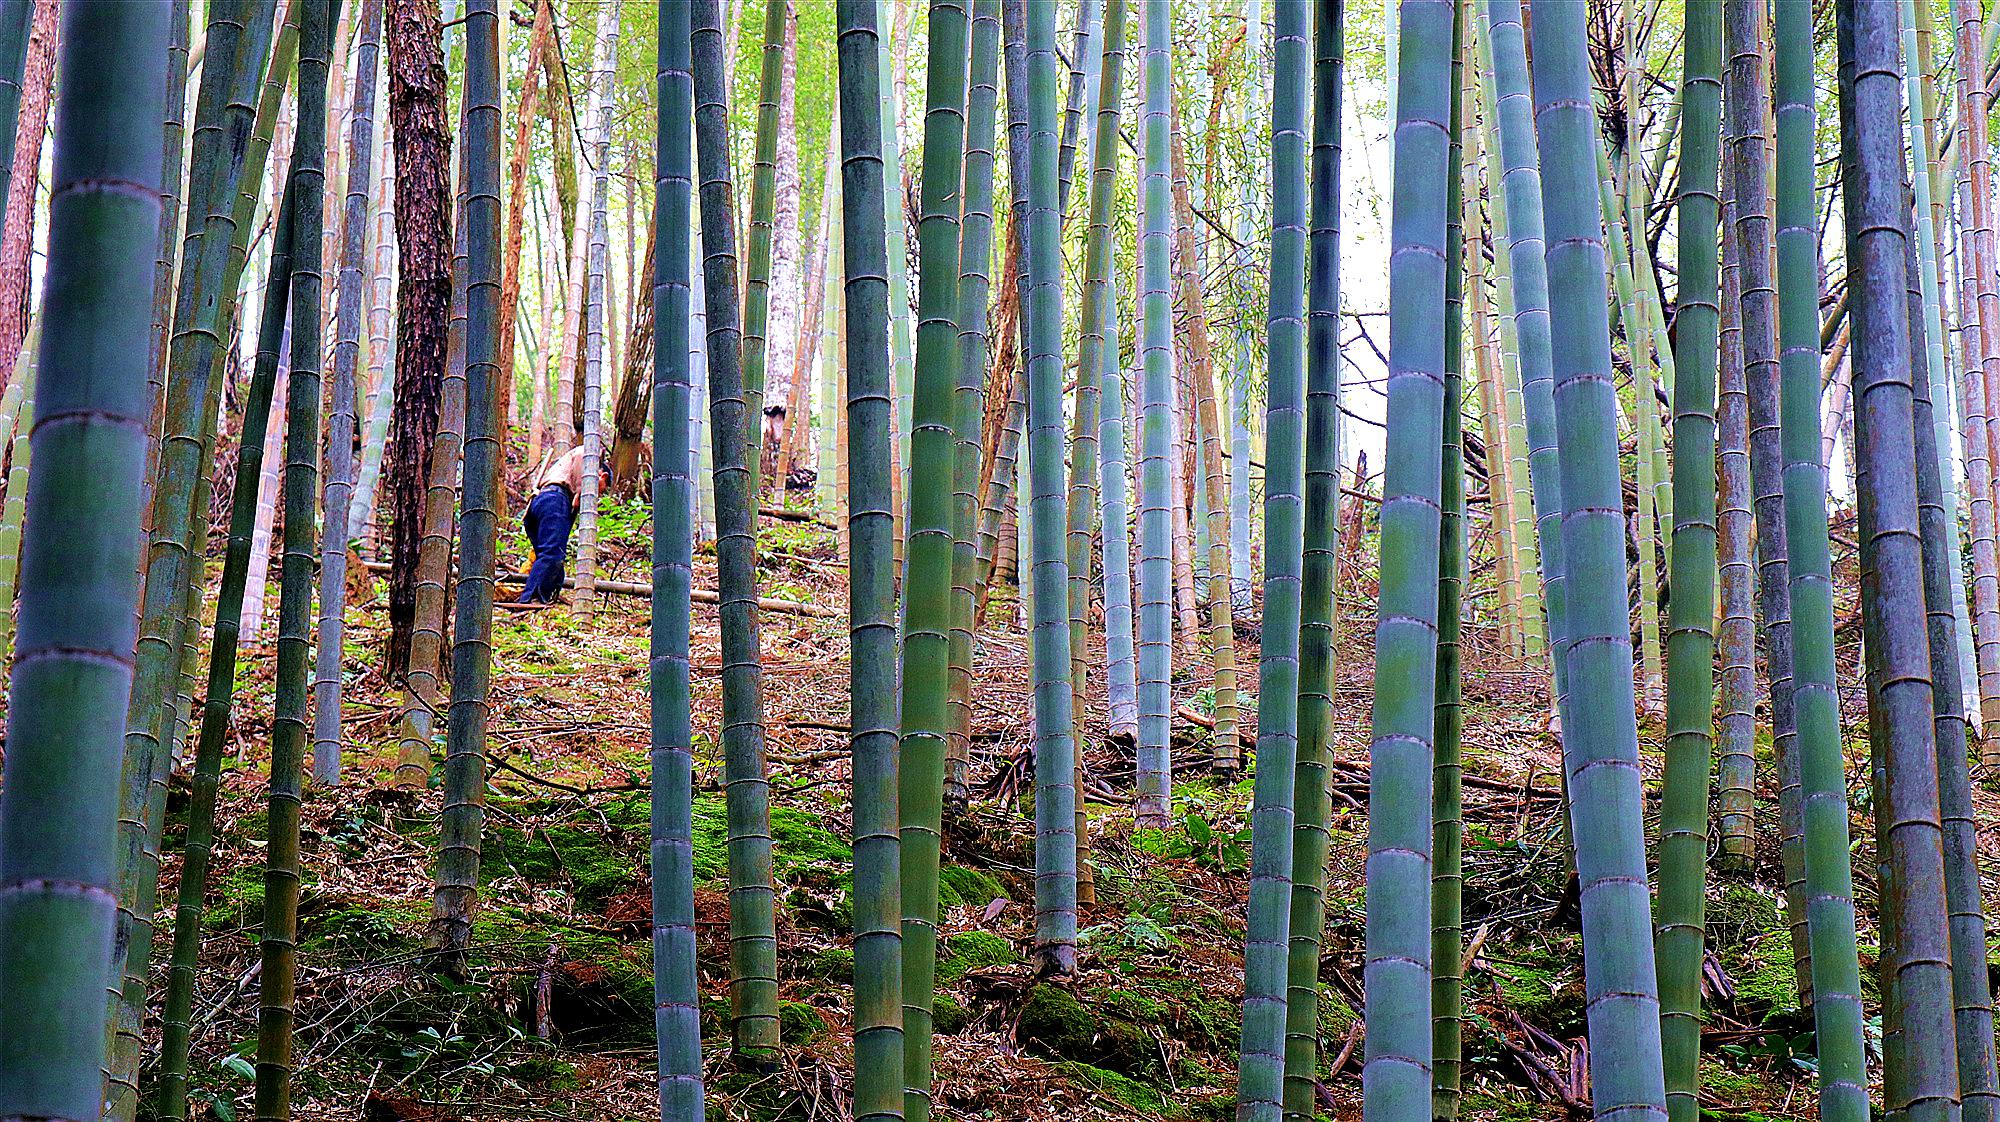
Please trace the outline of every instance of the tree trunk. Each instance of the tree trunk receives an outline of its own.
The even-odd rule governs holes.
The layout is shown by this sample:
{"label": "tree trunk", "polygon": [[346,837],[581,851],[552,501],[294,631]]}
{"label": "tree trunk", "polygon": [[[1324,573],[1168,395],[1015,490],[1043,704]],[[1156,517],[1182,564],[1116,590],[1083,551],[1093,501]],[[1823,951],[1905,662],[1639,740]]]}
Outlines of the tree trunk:
{"label": "tree trunk", "polygon": [[393,527],[386,672],[391,681],[405,676],[416,613],[418,555],[424,531],[425,494],[429,482],[446,366],[448,323],[451,299],[450,136],[446,127],[445,100],[446,85],[437,0],[390,0],[387,34],[391,115],[397,172],[396,222],[400,280],[397,304],[398,372],[387,469]]}
{"label": "tree trunk", "polygon": [[31,252],[34,240],[35,203],[42,148],[50,108],[57,33],[61,5],[53,3],[36,4],[23,77],[12,171],[8,183],[4,224],[0,222],[0,371],[11,377],[26,334],[30,310]]}
{"label": "tree trunk", "polygon": [[499,306],[499,349],[502,383],[512,389],[516,331],[521,285],[520,270],[528,195],[527,167],[533,122],[536,115],[542,69],[534,63],[547,51],[553,32],[553,6],[550,0],[536,0],[527,56],[529,63],[522,76],[522,87],[507,170],[508,198],[503,254],[503,272]]}
{"label": "tree trunk", "polygon": [[[613,409],[613,441],[608,453],[613,489],[622,494],[634,494],[641,483],[645,426],[651,402],[655,325],[655,312],[651,282],[635,284],[635,312],[625,353],[625,367]],[[653,275],[658,227],[649,221],[642,276],[649,278]]]}
{"label": "tree trunk", "polygon": [[772,251],[771,305],[766,334],[764,416],[751,420],[761,434],[761,478],[782,502],[787,478],[779,469],[780,451],[794,425],[791,413],[799,377],[798,356],[801,352],[802,292],[801,182],[796,124],[797,14],[787,0],[779,87],[775,209]]}

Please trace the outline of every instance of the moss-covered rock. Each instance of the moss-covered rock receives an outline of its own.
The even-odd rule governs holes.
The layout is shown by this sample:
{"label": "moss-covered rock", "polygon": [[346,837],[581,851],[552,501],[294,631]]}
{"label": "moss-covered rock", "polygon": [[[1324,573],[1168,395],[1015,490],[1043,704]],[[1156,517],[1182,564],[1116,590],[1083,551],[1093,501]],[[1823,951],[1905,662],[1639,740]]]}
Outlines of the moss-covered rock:
{"label": "moss-covered rock", "polygon": [[1083,1062],[1139,1078],[1157,1078],[1163,1075],[1160,1050],[1152,1031],[1135,1022],[1112,1014],[1109,1010],[1088,1006],[1072,992],[1044,982],[1031,989],[1019,1017],[1018,1032],[1022,1042],[1055,1058]]}
{"label": "moss-covered rock", "polygon": [[1090,1055],[1096,1034],[1096,1020],[1072,992],[1043,982],[1031,989],[1018,1018],[1017,1032],[1023,1043],[1038,1047],[1058,1057],[1071,1058]]}
{"label": "moss-covered rock", "polygon": [[945,865],[939,869],[939,900],[941,908],[962,905],[983,905],[995,899],[1006,899],[1008,895],[998,878],[991,873],[958,865]]}
{"label": "moss-covered rock", "polygon": [[947,994],[934,994],[932,1012],[934,1033],[945,1035],[955,1035],[965,1029],[969,1024],[971,1019],[969,1011],[954,998]]}
{"label": "moss-covered rock", "polygon": [[947,985],[957,982],[971,971],[983,967],[1015,962],[1020,958],[1011,942],[1000,936],[989,932],[965,932],[945,937],[942,943],[937,975],[938,984]]}

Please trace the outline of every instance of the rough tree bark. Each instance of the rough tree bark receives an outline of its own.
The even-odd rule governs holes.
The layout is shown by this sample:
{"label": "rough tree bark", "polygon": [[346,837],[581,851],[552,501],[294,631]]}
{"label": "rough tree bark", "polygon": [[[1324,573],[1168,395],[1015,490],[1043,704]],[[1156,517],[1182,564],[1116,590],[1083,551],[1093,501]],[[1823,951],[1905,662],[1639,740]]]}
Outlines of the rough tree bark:
{"label": "rough tree bark", "polygon": [[34,238],[34,202],[43,141],[50,105],[60,4],[44,3],[36,5],[23,75],[16,145],[7,194],[4,226],[0,226],[0,371],[10,378],[23,345],[30,313],[31,250]]}
{"label": "rough tree bark", "polygon": [[404,677],[416,611],[417,559],[423,531],[425,500],[445,373],[451,284],[450,143],[445,110],[446,75],[443,61],[438,0],[391,0],[387,31],[391,121],[398,174],[395,202],[400,281],[397,296],[397,375],[386,471],[392,523],[387,669],[393,681]]}

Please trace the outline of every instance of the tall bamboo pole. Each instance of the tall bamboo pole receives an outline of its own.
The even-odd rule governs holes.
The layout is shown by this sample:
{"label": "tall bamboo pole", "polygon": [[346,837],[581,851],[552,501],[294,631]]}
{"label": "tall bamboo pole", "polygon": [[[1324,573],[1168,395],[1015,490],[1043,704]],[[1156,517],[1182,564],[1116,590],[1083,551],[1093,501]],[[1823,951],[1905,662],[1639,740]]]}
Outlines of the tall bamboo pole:
{"label": "tall bamboo pole", "polygon": [[1794,701],[1802,792],[1808,930],[1813,946],[1813,985],[1821,1115],[1829,1121],[1869,1116],[1845,784],[1834,647],[1830,548],[1827,528],[1825,467],[1820,461],[1819,264],[1813,178],[1814,110],[1811,0],[1774,0],[1774,108],[1778,149],[1775,205],[1778,276],[1777,299],[1781,389],[1781,421],[1794,661]]}
{"label": "tall bamboo pole", "polygon": [[905,1118],[924,1120],[931,1116],[932,1003],[937,959],[938,885],[947,743],[953,723],[949,684],[952,613],[953,491],[934,482],[952,474],[954,457],[953,398],[958,381],[960,281],[959,242],[969,28],[964,0],[933,0],[930,6],[921,216],[918,229],[921,265],[910,448],[910,470],[933,485],[910,488],[903,584],[906,597],[901,655],[901,734],[897,758],[902,930]]}
{"label": "tall bamboo pole", "polygon": [[283,486],[285,513],[272,730],[263,923],[260,935],[260,979],[254,1114],[258,1122],[282,1122],[290,1118],[295,1044],[297,946],[301,872],[302,773],[308,748],[309,635],[318,528],[314,508],[320,473],[321,342],[323,282],[321,267],[328,53],[336,0],[298,0],[298,116],[286,193],[294,204],[289,305],[303,311],[292,325],[287,425],[287,458]]}
{"label": "tall bamboo pole", "polygon": [[[23,1118],[98,1118],[104,1104],[105,982],[116,920],[115,874],[122,738],[130,695],[145,484],[153,281],[162,205],[160,176],[170,18],[168,5],[65,4],[49,216],[49,260],[39,360],[41,371],[27,516],[36,528],[23,547],[18,650],[10,680],[4,793],[0,800],[0,1035],[0,1114]],[[106,43],[128,55],[123,66],[102,65]]]}
{"label": "tall bamboo pole", "polygon": [[754,1063],[770,1059],[779,1043],[776,927],[764,738],[755,561],[755,473],[750,454],[755,419],[748,406],[742,368],[727,89],[724,85],[719,0],[695,0],[691,40],[695,76],[697,168],[700,184],[707,337],[709,424],[716,495],[718,573],[724,593],[721,614],[725,665],[723,734],[729,849],[732,1033],[734,1048]]}
{"label": "tall bamboo pole", "polygon": [[884,194],[882,83],[878,0],[840,0],[837,7],[840,123],[847,352],[849,608],[851,654],[850,713],[855,853],[855,1118],[872,1122],[902,1119],[905,1101],[898,823],[896,813],[896,704],[891,685],[896,674],[891,459],[893,437]]}
{"label": "tall bamboo pole", "polygon": [[1372,724],[1367,878],[1366,1019],[1378,1028],[1367,1035],[1363,1101],[1372,1121],[1401,1122],[1432,1117],[1431,873],[1441,469],[1439,454],[1445,414],[1447,200],[1437,187],[1449,172],[1451,69],[1456,4],[1437,0],[1403,0],[1398,17],[1395,156],[1396,196],[1391,222],[1389,411],[1381,532],[1382,589],[1377,604],[1375,694]]}
{"label": "tall bamboo pole", "polygon": [[1671,558],[1666,697],[1668,727],[1659,848],[1660,897],[1656,927],[1662,1016],[1661,1031],[1669,1116],[1672,1122],[1695,1122],[1698,1116],[1698,1064],[1710,773],[1713,733],[1717,531],[1715,458],[1717,365],[1720,322],[1717,226],[1719,210],[1719,129],[1722,113],[1722,13],[1720,0],[1695,0],[1685,11],[1678,213],[1679,217],[1673,444],[1674,540]]}
{"label": "tall bamboo pole", "polygon": [[[1300,530],[1296,729],[1297,743],[1292,785],[1296,808],[1292,832],[1285,1002],[1284,1106],[1286,1118],[1312,1119],[1317,1091],[1319,1030],[1318,985],[1325,906],[1325,871],[1330,846],[1327,759],[1332,739],[1331,714],[1335,620],[1334,592],[1338,563],[1340,341],[1339,222],[1342,84],[1345,70],[1343,4],[1323,1],[1311,14],[1314,38],[1313,125],[1310,172],[1311,200],[1303,391],[1303,495]],[[1285,355],[1293,367],[1271,383],[1281,388],[1297,377],[1298,355]],[[1283,437],[1300,434],[1297,425],[1271,428]],[[1286,291],[1283,301],[1296,309],[1296,293]],[[1295,332],[1282,340],[1287,346],[1300,342]],[[1272,311],[1281,307],[1274,281]],[[1267,532],[1267,542],[1289,545]],[[1273,171],[1282,169],[1274,148]]]}
{"label": "tall bamboo pole", "polygon": [[347,557],[351,532],[350,509],[355,480],[356,373],[359,363],[366,232],[374,146],[374,108],[383,0],[363,0],[360,37],[350,115],[345,174],[348,184],[341,217],[331,401],[327,432],[328,461],[323,486],[323,533],[319,581],[320,610],[316,634],[316,662],[314,678],[313,775],[316,782],[337,786],[340,780],[342,664]]}
{"label": "tall bamboo pole", "polygon": [[691,72],[689,3],[661,0],[658,11],[655,225],[659,239],[651,277],[657,314],[653,408],[657,444],[653,481],[655,561],[651,635],[653,826],[651,837],[657,1051],[661,1122],[686,1122],[703,1117],[702,1060],[694,896],[693,810],[694,784],[690,651],[692,556],[697,514],[689,448],[691,367],[689,344],[693,78]]}
{"label": "tall bamboo pole", "polygon": [[1568,581],[1566,633],[1569,691],[1591,703],[1568,707],[1564,745],[1584,936],[1586,1009],[1593,1062],[1592,1100],[1598,1119],[1657,1116],[1665,1112],[1658,996],[1650,920],[1626,581],[1615,396],[1604,294],[1605,254],[1600,227],[1588,204],[1595,188],[1590,149],[1597,144],[1583,6],[1537,3],[1533,21],[1534,95],[1539,138],[1545,151],[1550,326],[1562,484],[1564,556]]}

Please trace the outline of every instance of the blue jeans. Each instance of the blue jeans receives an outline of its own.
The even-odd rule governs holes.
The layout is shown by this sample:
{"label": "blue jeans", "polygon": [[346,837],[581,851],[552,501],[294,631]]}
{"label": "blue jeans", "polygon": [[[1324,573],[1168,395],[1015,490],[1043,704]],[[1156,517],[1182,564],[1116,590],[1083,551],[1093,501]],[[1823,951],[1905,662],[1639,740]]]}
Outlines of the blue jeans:
{"label": "blue jeans", "polygon": [[517,601],[523,603],[555,603],[563,586],[565,561],[574,515],[569,493],[564,487],[549,485],[538,490],[531,499],[524,515],[524,529],[535,553],[524,589]]}

